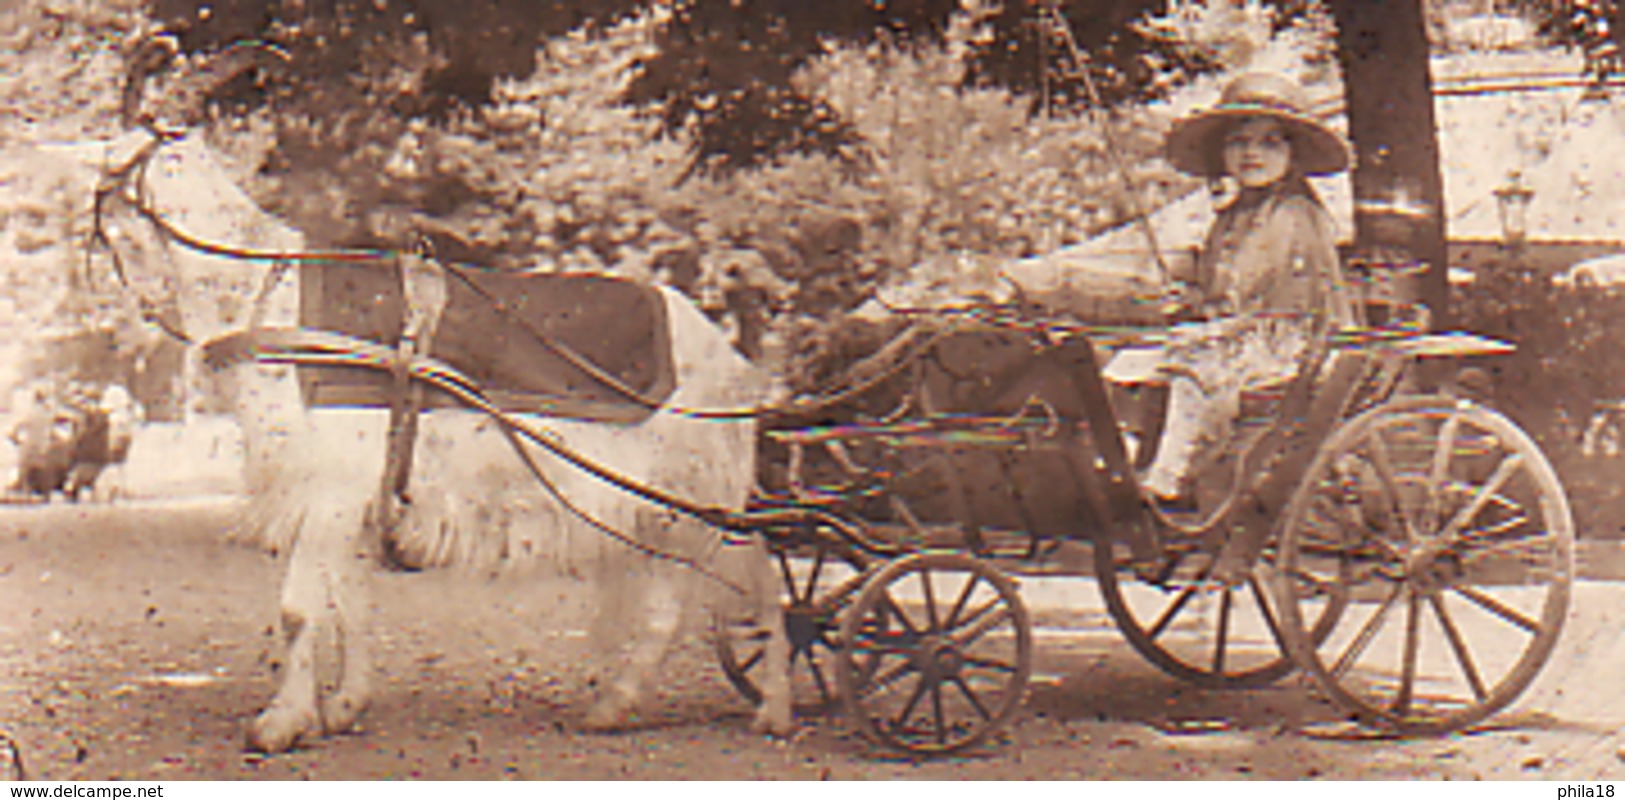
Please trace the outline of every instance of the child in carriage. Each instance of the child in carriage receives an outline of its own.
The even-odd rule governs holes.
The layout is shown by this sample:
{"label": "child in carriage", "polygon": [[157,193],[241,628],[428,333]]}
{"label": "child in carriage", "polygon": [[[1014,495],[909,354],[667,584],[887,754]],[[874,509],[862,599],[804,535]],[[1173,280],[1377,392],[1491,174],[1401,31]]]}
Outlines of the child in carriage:
{"label": "child in carriage", "polygon": [[1340,136],[1311,117],[1302,87],[1283,76],[1259,73],[1241,76],[1227,85],[1217,105],[1177,121],[1167,137],[1167,157],[1178,170],[1214,181],[1232,183],[1233,197],[1216,215],[1189,286],[1178,287],[1179,300],[1204,321],[1175,326],[1165,349],[1163,370],[1171,376],[1168,415],[1155,457],[1141,479],[1146,491],[1160,501],[1174,502],[1189,499],[1192,457],[1205,442],[1224,445],[1239,414],[1243,391],[1287,380],[1319,324],[1348,325],[1354,321],[1353,305],[1337,254],[1332,220],[1305,176],[1334,174],[1348,168],[1351,152]]}

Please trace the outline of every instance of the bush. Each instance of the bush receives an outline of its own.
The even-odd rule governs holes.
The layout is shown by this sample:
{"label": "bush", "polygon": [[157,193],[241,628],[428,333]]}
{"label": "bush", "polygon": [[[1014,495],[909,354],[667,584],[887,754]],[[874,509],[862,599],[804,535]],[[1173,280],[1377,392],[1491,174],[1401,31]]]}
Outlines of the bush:
{"label": "bush", "polygon": [[[838,157],[790,156],[756,170],[695,180],[684,186],[684,206],[704,221],[695,231],[703,249],[757,252],[779,282],[756,281],[786,288],[770,325],[789,361],[779,366],[793,389],[812,390],[849,357],[845,316],[889,281],[908,281],[922,265],[947,265],[949,271],[1043,253],[1080,242],[1138,212],[1153,209],[1190,186],[1158,158],[1165,121],[1139,108],[1126,108],[1100,118],[1066,113],[1033,115],[1033,99],[1002,89],[962,89],[965,47],[948,46],[836,48],[796,77],[803,90],[820,95],[850,123],[863,143]],[[730,274],[705,274],[701,281],[721,281],[723,297],[733,291]]]}

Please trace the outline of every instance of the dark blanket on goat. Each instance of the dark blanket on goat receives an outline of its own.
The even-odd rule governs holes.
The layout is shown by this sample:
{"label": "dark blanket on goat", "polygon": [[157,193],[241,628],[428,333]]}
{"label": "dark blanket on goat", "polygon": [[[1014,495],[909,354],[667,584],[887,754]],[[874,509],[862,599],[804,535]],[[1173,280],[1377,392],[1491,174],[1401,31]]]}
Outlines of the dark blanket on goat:
{"label": "dark blanket on goat", "polygon": [[[662,296],[655,287],[600,275],[516,273],[458,268],[448,276],[449,300],[431,344],[430,355],[473,377],[505,411],[627,423],[644,419],[667,400],[676,387],[668,320]],[[401,285],[393,267],[330,265],[308,268],[301,273],[301,325],[396,345],[405,309]],[[377,370],[324,367],[300,367],[307,401],[313,405],[389,406],[392,376]],[[458,405],[453,399],[430,392],[426,407]]]}

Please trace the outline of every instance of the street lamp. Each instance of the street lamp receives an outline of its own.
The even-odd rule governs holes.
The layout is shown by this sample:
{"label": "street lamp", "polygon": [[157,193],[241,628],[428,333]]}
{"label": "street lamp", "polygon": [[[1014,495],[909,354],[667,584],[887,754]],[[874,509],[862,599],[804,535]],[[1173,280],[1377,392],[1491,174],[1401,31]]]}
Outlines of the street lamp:
{"label": "street lamp", "polygon": [[1534,194],[1533,190],[1525,185],[1520,172],[1514,171],[1508,177],[1508,181],[1493,192],[1497,202],[1503,242],[1510,247],[1520,247],[1525,241],[1527,234],[1528,210]]}

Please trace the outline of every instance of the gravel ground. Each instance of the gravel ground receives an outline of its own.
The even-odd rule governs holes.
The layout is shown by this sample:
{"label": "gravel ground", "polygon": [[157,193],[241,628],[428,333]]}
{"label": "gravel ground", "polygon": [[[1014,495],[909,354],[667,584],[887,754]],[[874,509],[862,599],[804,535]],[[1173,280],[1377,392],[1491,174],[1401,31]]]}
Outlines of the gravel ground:
{"label": "gravel ground", "polygon": [[[1035,680],[1025,710],[1003,738],[960,758],[916,762],[888,757],[833,718],[808,719],[788,742],[750,734],[748,706],[725,684],[706,644],[694,636],[673,656],[644,728],[620,734],[578,733],[585,636],[581,586],[566,579],[438,573],[383,575],[377,582],[374,637],[383,678],[361,730],[271,758],[243,751],[242,725],[271,695],[278,561],[223,539],[230,506],[217,503],[0,508],[0,607],[14,612],[0,616],[0,721],[21,748],[30,777],[50,779],[383,779],[753,778],[1114,779],[1484,778],[1565,780],[1625,777],[1620,751],[1625,699],[1618,692],[1625,585],[1581,581],[1566,636],[1540,682],[1517,707],[1475,734],[1409,741],[1370,738],[1339,729],[1340,714],[1295,677],[1272,689],[1220,693],[1183,686],[1141,661],[1115,632],[1087,622],[1039,632]],[[1063,624],[1070,608],[1083,620],[1099,618],[1092,580],[1029,580],[1024,593],[1047,624]],[[1173,723],[1206,720],[1200,734],[1169,734]]]}

